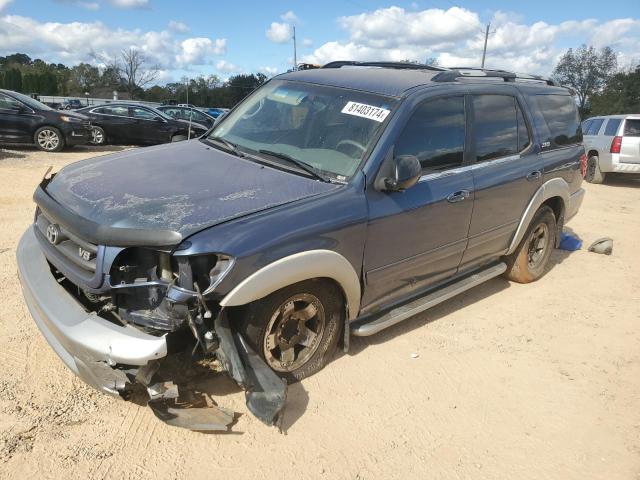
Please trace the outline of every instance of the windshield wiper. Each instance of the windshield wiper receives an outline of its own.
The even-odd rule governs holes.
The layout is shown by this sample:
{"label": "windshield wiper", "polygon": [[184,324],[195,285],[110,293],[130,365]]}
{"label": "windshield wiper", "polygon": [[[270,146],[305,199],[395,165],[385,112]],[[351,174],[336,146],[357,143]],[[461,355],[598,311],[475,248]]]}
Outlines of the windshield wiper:
{"label": "windshield wiper", "polygon": [[207,137],[207,140],[221,144],[224,146],[224,150],[237,156],[241,158],[245,156],[244,152],[238,149],[237,145],[221,137]]}
{"label": "windshield wiper", "polygon": [[259,153],[271,156],[288,161],[309,174],[322,181],[330,183],[332,179],[319,173],[316,168],[309,164],[284,153],[278,152],[273,151],[265,149],[258,150]]}

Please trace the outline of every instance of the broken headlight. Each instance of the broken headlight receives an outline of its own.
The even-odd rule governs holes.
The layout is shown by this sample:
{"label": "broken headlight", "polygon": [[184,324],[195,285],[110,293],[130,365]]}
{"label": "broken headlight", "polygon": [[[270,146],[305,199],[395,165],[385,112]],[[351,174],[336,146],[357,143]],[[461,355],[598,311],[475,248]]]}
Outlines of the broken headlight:
{"label": "broken headlight", "polygon": [[234,265],[235,259],[232,257],[222,254],[217,254],[215,257],[215,263],[207,270],[208,280],[205,284],[203,281],[203,285],[209,285],[203,290],[203,295],[207,295],[215,291],[216,287],[220,284]]}

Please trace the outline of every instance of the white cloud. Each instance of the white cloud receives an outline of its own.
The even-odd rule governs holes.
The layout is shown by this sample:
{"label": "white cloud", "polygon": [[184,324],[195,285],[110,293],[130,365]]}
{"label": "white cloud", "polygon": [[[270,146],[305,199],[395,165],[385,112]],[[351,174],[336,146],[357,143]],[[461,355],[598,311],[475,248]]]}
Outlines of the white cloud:
{"label": "white cloud", "polygon": [[266,37],[271,41],[275,43],[280,43],[280,44],[288,42],[291,40],[293,33],[292,27],[289,23],[284,23],[272,22],[270,28],[266,32]]}
{"label": "white cloud", "polygon": [[290,10],[283,14],[282,14],[280,18],[285,22],[290,23],[294,23],[298,22],[298,18],[293,11]]}
{"label": "white cloud", "polygon": [[6,15],[0,17],[0,55],[22,52],[34,57],[39,57],[51,62],[61,62],[71,65],[92,60],[92,51],[111,59],[123,49],[138,48],[144,53],[150,64],[157,64],[161,69],[174,70],[195,65],[214,64],[214,57],[226,54],[227,39],[213,39],[202,37],[179,40],[169,30],[144,32],[139,30],[113,29],[100,22],[85,23],[77,22],[66,23],[50,22],[41,22],[24,16]]}
{"label": "white cloud", "polygon": [[168,24],[168,28],[173,32],[178,33],[187,33],[191,30],[190,29],[185,23],[178,21],[171,20]]}
{"label": "white cloud", "polygon": [[149,6],[149,0],[109,0],[111,4],[119,8],[144,8]]}
{"label": "white cloud", "polygon": [[176,57],[177,62],[184,65],[193,64],[199,65],[209,63],[208,57],[225,54],[226,50],[226,39],[217,39],[213,42],[210,38],[201,37],[199,38],[189,38],[180,43],[181,50]]}
{"label": "white cloud", "polygon": [[[302,57],[302,61],[322,64],[334,60],[387,60],[391,61],[412,60],[423,61],[428,57],[435,57],[442,66],[480,66],[484,39],[483,28],[477,13],[464,8],[454,7],[444,10],[435,8],[419,11],[407,11],[402,8],[393,6],[356,15],[338,18],[338,23],[346,33],[347,39],[329,41],[315,49],[313,53]],[[628,18],[601,22],[591,19],[550,24],[543,22],[526,24],[520,16],[512,13],[496,12],[491,22],[493,32],[489,37],[486,67],[509,69],[522,72],[550,74],[557,60],[565,50],[559,46],[568,43],[578,46],[582,43],[592,44],[598,47],[608,45],[620,52],[619,59],[630,59],[640,51],[640,19]]]}
{"label": "white cloud", "polygon": [[241,71],[242,69],[236,65],[225,60],[219,60],[216,64],[216,69],[219,71],[227,73],[232,73]]}
{"label": "white cloud", "polygon": [[278,67],[264,66],[259,68],[259,71],[270,77],[276,75],[278,72]]}
{"label": "white cloud", "polygon": [[304,38],[303,41],[303,46],[306,47],[312,47],[313,45],[313,40],[309,38]]}
{"label": "white cloud", "polygon": [[1,12],[14,0],[0,0],[0,12]]}

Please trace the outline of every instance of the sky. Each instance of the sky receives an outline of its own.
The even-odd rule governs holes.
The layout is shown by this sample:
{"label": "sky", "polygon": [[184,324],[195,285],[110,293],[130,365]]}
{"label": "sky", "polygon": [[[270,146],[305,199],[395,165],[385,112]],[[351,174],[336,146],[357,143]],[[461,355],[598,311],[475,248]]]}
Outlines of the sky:
{"label": "sky", "polygon": [[522,2],[474,0],[459,2],[447,0],[405,1],[325,0],[320,1],[252,0],[241,1],[199,0],[0,0],[0,56],[20,52],[46,61],[74,65],[80,62],[100,64],[93,53],[111,58],[123,49],[136,48],[142,50],[150,63],[159,66],[158,84],[213,73],[224,79],[236,73],[261,72],[271,76],[291,68],[293,61],[292,31],[296,27],[298,62],[323,63],[334,60],[423,60],[435,57],[441,66],[480,66],[485,25],[491,23],[485,67],[548,75],[560,56],[569,48],[585,43],[598,47],[611,46],[618,54],[619,65],[625,67],[640,63],[640,0],[575,1],[539,0]]}

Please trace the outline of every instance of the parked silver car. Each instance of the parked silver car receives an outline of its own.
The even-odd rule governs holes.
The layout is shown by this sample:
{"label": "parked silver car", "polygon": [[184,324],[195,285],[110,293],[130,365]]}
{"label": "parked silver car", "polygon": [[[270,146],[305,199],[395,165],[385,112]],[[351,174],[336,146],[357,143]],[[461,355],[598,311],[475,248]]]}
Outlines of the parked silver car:
{"label": "parked silver car", "polygon": [[591,183],[602,183],[608,173],[631,173],[640,174],[640,113],[631,115],[616,115],[590,118],[584,121],[582,125],[585,149],[588,157],[585,179]]}

